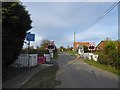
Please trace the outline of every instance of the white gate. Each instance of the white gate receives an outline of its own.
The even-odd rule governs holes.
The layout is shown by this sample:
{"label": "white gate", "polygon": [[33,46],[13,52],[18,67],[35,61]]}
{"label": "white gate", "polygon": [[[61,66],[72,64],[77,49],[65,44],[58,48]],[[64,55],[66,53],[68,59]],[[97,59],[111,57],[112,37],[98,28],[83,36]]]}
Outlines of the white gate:
{"label": "white gate", "polygon": [[92,60],[93,58],[94,61],[98,61],[98,55],[96,55],[92,53],[85,53],[80,56],[85,59]]}
{"label": "white gate", "polygon": [[[37,66],[37,61],[38,57],[37,54],[28,54],[30,55],[26,54],[19,54],[21,55],[17,57],[19,58],[14,62],[12,66],[19,67],[32,67]],[[29,58],[28,59],[28,57],[29,57]]]}
{"label": "white gate", "polygon": [[46,61],[49,61],[47,62],[51,61],[51,59],[50,54],[44,54],[44,57],[46,57]]}

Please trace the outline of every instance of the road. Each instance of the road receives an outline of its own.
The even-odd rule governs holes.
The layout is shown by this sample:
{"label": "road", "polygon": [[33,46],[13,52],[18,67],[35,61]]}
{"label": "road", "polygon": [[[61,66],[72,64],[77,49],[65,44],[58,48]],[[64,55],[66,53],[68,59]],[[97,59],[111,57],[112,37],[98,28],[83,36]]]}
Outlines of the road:
{"label": "road", "polygon": [[[6,74],[10,76],[8,76],[9,80],[7,80],[3,81],[2,86],[3,90],[5,88],[19,88],[24,84],[33,76],[38,72],[46,68],[47,67],[51,66],[53,64],[43,64],[36,67],[30,68],[13,68],[13,70],[8,71]],[[12,75],[14,74],[15,74],[13,78]],[[11,71],[11,73],[9,72]],[[24,69],[26,70],[23,70]]]}
{"label": "road", "polygon": [[74,57],[69,55],[70,54],[64,53],[60,53],[59,56],[58,63],[60,68],[59,69],[56,76],[56,80],[62,81],[61,82],[61,84],[56,86],[56,88],[118,88],[118,76],[111,73],[107,71],[105,71],[101,69],[97,68],[93,66],[91,66],[87,64],[83,61]]}

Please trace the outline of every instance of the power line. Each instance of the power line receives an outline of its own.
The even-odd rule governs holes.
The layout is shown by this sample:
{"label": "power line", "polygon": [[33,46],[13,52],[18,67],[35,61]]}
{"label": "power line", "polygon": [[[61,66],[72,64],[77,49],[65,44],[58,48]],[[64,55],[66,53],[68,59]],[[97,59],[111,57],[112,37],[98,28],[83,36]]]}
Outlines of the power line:
{"label": "power line", "polygon": [[119,0],[118,0],[112,4],[105,12],[101,15],[92,23],[85,28],[88,29],[96,24],[101,20],[112,10],[116,7],[119,2]]}
{"label": "power line", "polygon": [[120,1],[113,3],[101,16],[99,16],[93,24],[93,25],[97,23],[101,20],[112,10],[116,7],[119,2]]}

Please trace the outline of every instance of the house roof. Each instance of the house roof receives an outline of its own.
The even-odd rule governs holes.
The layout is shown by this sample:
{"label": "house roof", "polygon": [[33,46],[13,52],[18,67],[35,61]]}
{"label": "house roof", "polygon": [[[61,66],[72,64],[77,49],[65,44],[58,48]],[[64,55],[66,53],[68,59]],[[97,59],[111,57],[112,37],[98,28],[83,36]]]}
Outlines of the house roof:
{"label": "house roof", "polygon": [[[101,41],[97,46],[97,48],[103,48],[106,44],[108,41],[109,40],[103,40],[105,41]],[[114,41],[116,46],[118,46],[118,45],[120,42],[116,41]]]}
{"label": "house roof", "polygon": [[88,46],[89,44],[89,42],[74,42],[74,44],[79,44]]}

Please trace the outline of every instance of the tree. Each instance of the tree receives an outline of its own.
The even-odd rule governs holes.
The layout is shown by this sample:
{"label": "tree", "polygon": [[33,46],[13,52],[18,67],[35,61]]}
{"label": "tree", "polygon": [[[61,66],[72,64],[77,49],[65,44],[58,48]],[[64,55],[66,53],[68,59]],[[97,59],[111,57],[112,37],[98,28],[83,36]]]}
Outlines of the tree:
{"label": "tree", "polygon": [[60,47],[60,51],[66,51],[67,49],[65,47],[61,46]]}
{"label": "tree", "polygon": [[62,46],[60,46],[60,51],[63,51],[64,47]]}
{"label": "tree", "polygon": [[41,50],[43,47],[43,49],[47,48],[48,45],[50,41],[46,39],[44,41],[43,39],[40,45]]}
{"label": "tree", "polygon": [[40,46],[37,46],[37,50],[38,56],[43,56],[44,54],[48,54],[49,52],[47,48],[48,44],[50,41],[48,39],[44,39],[43,41],[42,39]]}
{"label": "tree", "polygon": [[73,47],[71,47],[70,50],[73,50]]}
{"label": "tree", "polygon": [[29,16],[28,11],[26,11],[24,6],[19,2],[3,2],[2,5],[2,58],[3,56],[2,61],[3,68],[5,68],[12,64],[17,58],[20,53],[21,50],[23,45],[26,34],[26,32],[32,28],[31,26],[31,22],[32,22],[30,18],[30,14]]}

